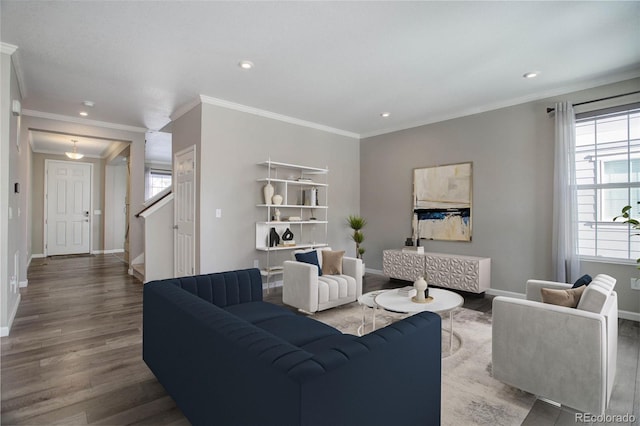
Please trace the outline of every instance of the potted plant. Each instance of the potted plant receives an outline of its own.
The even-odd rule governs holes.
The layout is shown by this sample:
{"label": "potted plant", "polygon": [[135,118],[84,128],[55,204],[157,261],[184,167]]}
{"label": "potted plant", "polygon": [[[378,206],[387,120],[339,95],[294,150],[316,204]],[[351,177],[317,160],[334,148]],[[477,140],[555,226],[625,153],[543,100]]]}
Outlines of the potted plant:
{"label": "potted plant", "polygon": [[[621,215],[614,217],[614,221],[620,218],[624,219],[623,223],[630,224],[634,230],[640,230],[640,221],[636,220],[631,217],[631,213],[632,206],[628,205],[623,207],[621,211]],[[640,258],[636,260],[638,270],[640,268]],[[631,234],[636,236],[640,235],[639,232],[635,234]],[[640,204],[640,202],[637,203]]]}
{"label": "potted plant", "polygon": [[[356,246],[356,258],[361,259],[366,250],[365,248],[359,245],[364,241],[364,234],[362,233],[362,229],[367,223],[366,219],[360,216],[356,215],[349,215],[347,219],[347,223],[349,227],[353,230],[353,234],[351,235],[351,239],[355,242]],[[364,274],[364,260],[363,262],[363,276]]]}

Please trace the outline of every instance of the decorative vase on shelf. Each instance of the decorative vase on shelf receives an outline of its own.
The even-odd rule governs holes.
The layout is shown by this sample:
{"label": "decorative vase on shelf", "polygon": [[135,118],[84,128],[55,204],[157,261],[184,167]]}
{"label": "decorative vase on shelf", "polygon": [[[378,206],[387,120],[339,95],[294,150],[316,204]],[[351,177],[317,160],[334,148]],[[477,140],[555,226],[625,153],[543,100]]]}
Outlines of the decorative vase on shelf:
{"label": "decorative vase on shelf", "polygon": [[283,201],[283,199],[282,195],[278,194],[274,194],[276,195],[273,195],[272,200],[273,204],[277,205],[281,205]]}
{"label": "decorative vase on shelf", "polygon": [[416,301],[419,302],[424,302],[426,299],[425,294],[427,290],[428,292],[428,286],[427,282],[424,277],[420,276],[414,283],[414,288],[416,289],[417,293],[415,297]]}
{"label": "decorative vase on shelf", "polygon": [[264,185],[263,190],[264,200],[265,204],[271,204],[274,193],[274,188],[272,184],[270,183],[266,183],[268,184]]}
{"label": "decorative vase on shelf", "polygon": [[285,241],[289,241],[293,240],[294,236],[294,235],[290,229],[288,227],[283,234],[282,236],[282,240]]}
{"label": "decorative vase on shelf", "polygon": [[280,238],[274,226],[270,229],[269,238],[268,236],[269,242],[269,247],[273,247],[277,246],[280,242]]}

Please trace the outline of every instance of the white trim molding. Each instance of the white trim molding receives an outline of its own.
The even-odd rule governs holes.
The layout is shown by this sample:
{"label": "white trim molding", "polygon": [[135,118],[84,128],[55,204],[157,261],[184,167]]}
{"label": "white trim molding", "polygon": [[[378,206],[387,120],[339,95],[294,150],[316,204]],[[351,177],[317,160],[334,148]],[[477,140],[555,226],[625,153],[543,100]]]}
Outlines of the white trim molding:
{"label": "white trim molding", "polygon": [[[356,133],[304,120],[252,107],[204,95],[200,95],[200,103],[212,105],[247,113],[275,120],[286,122],[292,124],[310,128],[360,140],[360,135]],[[184,114],[198,104],[198,102],[191,102],[176,111]],[[173,114],[171,119],[175,119]]]}
{"label": "white trim molding", "polygon": [[90,254],[107,254],[124,253],[124,249],[110,249],[106,250],[91,250]]}
{"label": "white trim molding", "polygon": [[9,317],[8,321],[8,325],[4,327],[0,327],[0,337],[4,337],[9,335],[13,322],[17,313],[17,311],[21,301],[21,296],[18,292],[18,296],[15,304]]}
{"label": "white trim molding", "polygon": [[625,319],[633,321],[640,322],[640,313],[630,312],[632,311],[619,310],[618,314],[619,318]]}
{"label": "white trim molding", "polygon": [[0,53],[9,55],[13,55],[18,49],[18,46],[13,45],[5,42],[0,42]]}
{"label": "white trim molding", "polygon": [[526,299],[526,295],[524,293],[520,293],[501,290],[491,288],[486,291],[486,295],[487,294],[495,296],[503,296],[510,297],[518,299]]}
{"label": "white trim molding", "polygon": [[28,287],[28,278],[27,280],[21,281],[19,283],[19,288],[23,288]]}
{"label": "white trim molding", "polygon": [[32,110],[23,109],[22,114],[26,116],[60,121],[92,126],[139,133],[146,133],[150,129],[114,123],[106,122],[81,118]]}

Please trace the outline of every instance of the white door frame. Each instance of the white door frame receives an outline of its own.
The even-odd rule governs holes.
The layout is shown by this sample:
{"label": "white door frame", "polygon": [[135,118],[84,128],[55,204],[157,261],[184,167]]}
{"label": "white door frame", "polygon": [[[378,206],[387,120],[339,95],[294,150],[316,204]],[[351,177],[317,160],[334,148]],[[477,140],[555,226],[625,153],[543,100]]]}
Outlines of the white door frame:
{"label": "white door frame", "polygon": [[92,242],[93,218],[93,163],[88,162],[70,161],[49,159],[45,159],[44,181],[44,192],[43,197],[44,201],[43,206],[44,206],[43,223],[43,253],[46,258],[48,254],[48,181],[49,177],[48,176],[49,164],[54,163],[86,164],[90,166],[89,179],[90,177],[89,190],[90,207],[89,210],[89,230],[88,234],[89,238],[89,253],[93,252],[92,248],[93,246]]}
{"label": "white door frame", "polygon": [[198,190],[196,185],[197,181],[197,160],[196,155],[197,153],[196,144],[174,153],[172,171],[173,169],[172,183],[174,194],[174,276],[177,277],[180,269],[178,263],[178,250],[179,246],[178,229],[178,220],[180,216],[178,210],[181,206],[180,203],[178,179],[178,157],[191,152],[193,153],[193,187],[194,189],[192,210],[193,214],[193,241],[191,249],[193,254],[192,265],[192,275],[196,273],[196,220],[197,216],[196,207],[197,206],[196,197]]}

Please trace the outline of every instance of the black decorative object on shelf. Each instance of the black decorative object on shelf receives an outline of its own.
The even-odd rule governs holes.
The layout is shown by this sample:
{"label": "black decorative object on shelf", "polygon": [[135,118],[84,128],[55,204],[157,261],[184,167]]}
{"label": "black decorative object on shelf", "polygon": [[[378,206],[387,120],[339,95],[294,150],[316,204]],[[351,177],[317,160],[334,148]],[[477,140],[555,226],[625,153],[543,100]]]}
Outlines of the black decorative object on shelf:
{"label": "black decorative object on shelf", "polygon": [[289,241],[293,240],[294,236],[294,235],[290,229],[288,227],[285,232],[282,235],[282,240],[285,241]]}
{"label": "black decorative object on shelf", "polygon": [[414,245],[412,237],[408,237],[410,238],[406,238],[405,245],[406,246],[412,246]]}
{"label": "black decorative object on shelf", "polygon": [[272,227],[269,234],[269,247],[273,247],[277,246],[280,242],[280,237],[277,232],[275,228],[276,227]]}

